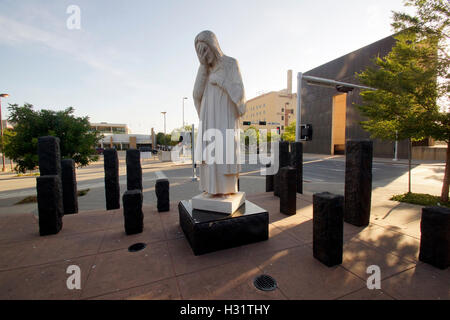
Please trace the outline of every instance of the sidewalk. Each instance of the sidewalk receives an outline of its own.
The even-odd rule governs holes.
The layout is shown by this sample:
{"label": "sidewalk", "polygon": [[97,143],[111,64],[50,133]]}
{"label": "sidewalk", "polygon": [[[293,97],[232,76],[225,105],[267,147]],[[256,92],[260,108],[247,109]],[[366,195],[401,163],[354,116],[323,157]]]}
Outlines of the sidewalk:
{"label": "sidewalk", "polygon": [[[171,203],[171,212],[158,213],[154,206],[144,206],[144,233],[127,237],[124,233],[122,210],[104,211],[88,211],[64,217],[64,228],[58,235],[39,237],[36,217],[31,214],[13,214],[0,216],[0,299],[434,299],[450,299],[450,270],[440,270],[418,261],[421,207],[389,201],[373,193],[371,224],[366,229],[344,224],[344,253],[342,265],[328,268],[312,257],[312,196],[297,195],[297,215],[288,217],[279,212],[279,199],[268,192],[247,196],[249,200],[269,211],[269,240],[262,242],[195,257],[179,226],[177,203]],[[270,274],[278,283],[278,289],[271,292],[258,291],[253,285],[253,278],[262,273]],[[68,290],[66,286],[67,275],[66,270],[70,264],[81,267],[81,290]],[[371,265],[378,265],[381,269],[381,290],[368,290],[366,268]],[[126,248],[136,242],[144,242],[148,246],[140,252],[130,253]]]}

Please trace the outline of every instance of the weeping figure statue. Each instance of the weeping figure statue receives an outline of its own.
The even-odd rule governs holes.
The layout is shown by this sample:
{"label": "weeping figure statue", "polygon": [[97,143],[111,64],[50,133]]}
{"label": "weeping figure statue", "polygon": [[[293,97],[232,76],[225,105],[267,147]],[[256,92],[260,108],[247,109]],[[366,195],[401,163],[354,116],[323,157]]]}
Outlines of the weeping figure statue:
{"label": "weeping figure statue", "polygon": [[[195,156],[200,166],[200,190],[210,195],[225,195],[237,193],[239,188],[237,184],[240,167],[239,161],[240,153],[240,136],[239,132],[240,118],[245,112],[245,96],[243,84],[238,62],[234,59],[223,54],[215,34],[210,31],[202,31],[195,39],[195,47],[200,64],[193,92],[194,103],[200,120],[199,133],[195,150]],[[210,143],[214,143],[214,154],[208,148]]]}

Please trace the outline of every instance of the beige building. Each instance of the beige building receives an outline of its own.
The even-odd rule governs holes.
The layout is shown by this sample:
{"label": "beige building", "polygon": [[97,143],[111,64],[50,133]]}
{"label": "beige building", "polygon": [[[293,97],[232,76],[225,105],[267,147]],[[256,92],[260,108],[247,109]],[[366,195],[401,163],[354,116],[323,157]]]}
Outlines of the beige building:
{"label": "beige building", "polygon": [[97,130],[102,133],[126,134],[132,133],[131,132],[128,127],[127,124],[114,124],[105,122],[102,122],[98,123],[91,123],[91,128]]}
{"label": "beige building", "polygon": [[287,88],[280,91],[272,91],[261,95],[247,101],[246,104],[246,113],[243,115],[241,125],[244,130],[251,126],[260,129],[266,129],[269,131],[272,129],[279,130],[280,134],[283,134],[287,126],[296,120],[296,114],[297,94],[292,94],[292,71],[289,69],[287,79]]}

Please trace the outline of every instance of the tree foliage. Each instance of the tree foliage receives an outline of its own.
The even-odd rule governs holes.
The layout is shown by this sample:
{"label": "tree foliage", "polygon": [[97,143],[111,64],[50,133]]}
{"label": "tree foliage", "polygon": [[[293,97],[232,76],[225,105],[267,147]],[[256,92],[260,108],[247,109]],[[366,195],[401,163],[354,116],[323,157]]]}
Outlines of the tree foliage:
{"label": "tree foliage", "polygon": [[[450,35],[450,3],[445,0],[406,0],[404,5],[415,7],[415,15],[399,12],[394,12],[392,25],[397,34],[395,35],[396,43],[387,56],[375,58],[373,66],[356,75],[362,83],[378,90],[374,91],[367,90],[362,92],[363,103],[357,107],[367,119],[361,123],[363,128],[371,133],[372,137],[388,140],[418,140],[429,137],[450,143],[450,115],[448,111],[449,91],[449,72],[448,39]],[[448,199],[448,173],[449,160],[447,157],[447,163],[442,194],[443,200]]]}
{"label": "tree foliage", "polygon": [[25,104],[22,106],[15,104],[10,104],[8,108],[10,113],[8,120],[14,124],[14,129],[5,133],[5,154],[16,162],[16,171],[23,172],[34,169],[38,166],[38,159],[37,150],[39,137],[51,135],[60,138],[61,158],[72,158],[78,166],[85,166],[98,159],[95,148],[101,136],[97,131],[92,131],[90,126],[88,117],[74,117],[74,109],[70,107],[62,111],[42,110],[38,111],[34,110],[32,104]]}
{"label": "tree foliage", "polygon": [[295,142],[296,134],[296,121],[294,121],[286,127],[285,126],[285,130],[282,136],[283,140],[286,141],[291,142]]}

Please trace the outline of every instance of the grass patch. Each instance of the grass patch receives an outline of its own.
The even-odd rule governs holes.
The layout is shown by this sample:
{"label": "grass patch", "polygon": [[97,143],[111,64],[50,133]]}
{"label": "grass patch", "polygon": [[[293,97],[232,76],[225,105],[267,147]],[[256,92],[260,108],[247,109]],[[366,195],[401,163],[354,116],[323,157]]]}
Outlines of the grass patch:
{"label": "grass patch", "polygon": [[443,202],[441,201],[439,196],[435,196],[427,194],[413,193],[404,193],[406,194],[398,195],[394,195],[390,200],[402,202],[419,205],[426,206],[442,206],[449,207],[450,209],[450,202]]}
{"label": "grass patch", "polygon": [[[37,196],[29,196],[25,198],[14,204],[17,205],[21,204],[36,203],[37,201]],[[81,197],[87,194],[90,190],[91,189],[85,189],[83,190],[79,190],[77,193],[78,197]]]}
{"label": "grass patch", "polygon": [[35,176],[40,176],[40,173],[38,172],[34,173],[25,173],[27,174],[20,173],[14,176],[16,177],[20,177]]}

